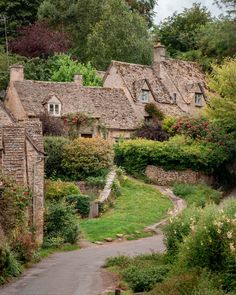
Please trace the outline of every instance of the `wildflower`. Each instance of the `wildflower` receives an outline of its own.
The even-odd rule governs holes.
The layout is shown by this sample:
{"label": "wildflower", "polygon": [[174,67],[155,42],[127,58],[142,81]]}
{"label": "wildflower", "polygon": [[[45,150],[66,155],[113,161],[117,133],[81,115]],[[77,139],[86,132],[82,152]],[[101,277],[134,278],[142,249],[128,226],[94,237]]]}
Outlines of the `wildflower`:
{"label": "wildflower", "polygon": [[233,234],[231,230],[230,232],[227,232],[227,235],[228,239],[231,239]]}
{"label": "wildflower", "polygon": [[230,243],[230,250],[231,252],[235,252],[236,248],[235,250],[235,247],[233,243]]}

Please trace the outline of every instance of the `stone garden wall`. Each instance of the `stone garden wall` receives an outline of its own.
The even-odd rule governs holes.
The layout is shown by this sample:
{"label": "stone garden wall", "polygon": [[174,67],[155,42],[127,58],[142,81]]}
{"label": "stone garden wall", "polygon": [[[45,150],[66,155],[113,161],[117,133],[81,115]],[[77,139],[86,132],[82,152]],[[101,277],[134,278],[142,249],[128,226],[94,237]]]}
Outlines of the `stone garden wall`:
{"label": "stone garden wall", "polygon": [[148,178],[149,179],[154,183],[158,185],[165,186],[169,186],[176,182],[180,183],[184,183],[195,184],[200,182],[204,182],[210,185],[211,184],[213,183],[213,177],[211,176],[206,175],[201,172],[199,172],[193,171],[189,169],[181,171],[171,170],[167,171],[160,167],[156,166],[150,166],[152,165],[148,166],[147,167],[145,173]]}

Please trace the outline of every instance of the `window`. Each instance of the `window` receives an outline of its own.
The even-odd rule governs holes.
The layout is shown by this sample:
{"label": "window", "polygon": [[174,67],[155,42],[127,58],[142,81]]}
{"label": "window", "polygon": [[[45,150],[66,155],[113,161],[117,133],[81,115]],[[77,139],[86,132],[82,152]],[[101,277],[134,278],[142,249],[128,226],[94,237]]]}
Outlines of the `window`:
{"label": "window", "polygon": [[176,103],[177,98],[177,94],[175,93],[173,93],[172,100],[173,103]]}
{"label": "window", "polygon": [[91,134],[81,134],[81,137],[84,138],[92,138],[94,136]]}
{"label": "window", "polygon": [[150,124],[151,120],[151,117],[149,116],[145,116],[144,121],[145,119],[145,124]]}
{"label": "window", "polygon": [[195,93],[195,105],[198,106],[202,106],[202,93]]}
{"label": "window", "polygon": [[59,104],[51,103],[48,105],[48,109],[49,115],[56,116],[60,116],[61,110],[61,105]]}
{"label": "window", "polygon": [[140,97],[140,101],[144,103],[147,103],[149,100],[149,90],[142,90]]}

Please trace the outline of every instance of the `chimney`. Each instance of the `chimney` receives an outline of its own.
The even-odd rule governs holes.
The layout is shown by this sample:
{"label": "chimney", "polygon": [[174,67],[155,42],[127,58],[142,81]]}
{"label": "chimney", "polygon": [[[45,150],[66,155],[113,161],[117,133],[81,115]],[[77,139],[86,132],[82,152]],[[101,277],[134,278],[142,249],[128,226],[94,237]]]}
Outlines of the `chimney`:
{"label": "chimney", "polygon": [[23,81],[24,79],[24,69],[23,65],[14,65],[10,67],[10,82],[19,81]]}
{"label": "chimney", "polygon": [[83,86],[83,76],[79,74],[75,74],[74,77],[74,82],[79,86]]}
{"label": "chimney", "polygon": [[154,70],[157,72],[158,76],[160,76],[160,64],[163,60],[164,62],[166,58],[166,52],[164,44],[163,46],[159,41],[154,47],[153,65]]}

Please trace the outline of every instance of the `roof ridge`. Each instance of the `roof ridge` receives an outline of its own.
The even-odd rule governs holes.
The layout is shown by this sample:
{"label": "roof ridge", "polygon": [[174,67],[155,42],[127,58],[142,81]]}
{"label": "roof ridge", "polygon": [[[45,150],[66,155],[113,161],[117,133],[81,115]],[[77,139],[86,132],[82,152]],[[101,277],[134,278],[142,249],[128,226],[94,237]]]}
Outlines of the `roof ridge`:
{"label": "roof ridge", "polygon": [[116,63],[121,64],[133,66],[136,66],[148,68],[152,68],[152,66],[150,65],[146,65],[140,64],[132,63],[121,61],[112,60],[112,62],[110,63],[114,64],[118,64]]}

